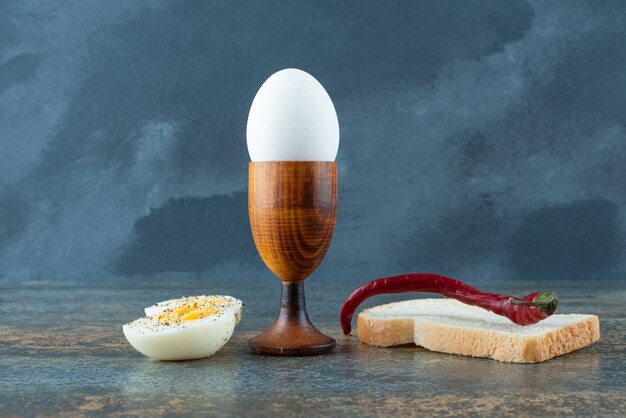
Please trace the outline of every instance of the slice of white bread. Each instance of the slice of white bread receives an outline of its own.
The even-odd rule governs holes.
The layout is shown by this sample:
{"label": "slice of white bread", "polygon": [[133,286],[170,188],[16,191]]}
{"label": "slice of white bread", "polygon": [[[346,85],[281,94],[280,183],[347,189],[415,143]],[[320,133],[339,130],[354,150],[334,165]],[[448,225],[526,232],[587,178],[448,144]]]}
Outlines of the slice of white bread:
{"label": "slice of white bread", "polygon": [[573,351],[585,347],[600,338],[599,318],[594,315],[569,314],[565,315],[556,314],[534,325],[522,326],[513,323],[506,318],[480,308],[464,304],[452,299],[417,299],[383,305],[364,310],[357,317],[357,333],[360,341],[372,345],[384,347],[402,344],[413,343],[433,351],[470,356],[492,358],[504,362],[527,363],[541,362]]}

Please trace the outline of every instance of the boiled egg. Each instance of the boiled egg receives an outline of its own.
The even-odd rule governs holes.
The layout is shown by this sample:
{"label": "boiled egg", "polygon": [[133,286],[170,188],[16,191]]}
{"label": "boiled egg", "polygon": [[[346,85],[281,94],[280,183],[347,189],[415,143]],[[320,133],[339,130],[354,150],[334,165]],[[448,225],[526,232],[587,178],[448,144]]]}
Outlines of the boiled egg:
{"label": "boiled egg", "polygon": [[337,155],[339,143],[339,124],[334,105],[329,95],[320,82],[307,72],[297,69],[289,68],[277,72],[270,76],[259,89],[251,105],[247,123],[247,144],[250,157],[253,162],[274,161],[334,161]]}
{"label": "boiled egg", "polygon": [[187,297],[160,302],[145,309],[146,317],[140,318],[123,326],[123,333],[131,345],[138,351],[148,357],[160,360],[188,360],[209,357],[222,348],[228,341],[241,317],[243,306],[241,301],[230,296],[216,295]]}

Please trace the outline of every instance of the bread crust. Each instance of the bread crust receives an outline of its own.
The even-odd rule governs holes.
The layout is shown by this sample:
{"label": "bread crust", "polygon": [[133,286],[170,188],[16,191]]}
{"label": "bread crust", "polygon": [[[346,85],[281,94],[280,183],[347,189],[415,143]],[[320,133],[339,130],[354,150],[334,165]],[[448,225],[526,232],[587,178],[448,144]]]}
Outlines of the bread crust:
{"label": "bread crust", "polygon": [[357,320],[357,333],[360,341],[368,344],[382,347],[386,347],[410,343],[414,343],[414,320],[409,318],[403,319],[389,319],[367,318],[359,313]]}
{"label": "bread crust", "polygon": [[517,335],[482,329],[475,329],[441,323],[428,317],[402,318],[379,318],[367,316],[367,310],[359,314],[357,321],[357,334],[361,342],[381,347],[387,347],[402,344],[413,343],[433,351],[469,356],[491,358],[499,361],[519,363],[533,363],[542,362],[587,346],[600,338],[599,318],[593,315],[572,324],[538,335]]}

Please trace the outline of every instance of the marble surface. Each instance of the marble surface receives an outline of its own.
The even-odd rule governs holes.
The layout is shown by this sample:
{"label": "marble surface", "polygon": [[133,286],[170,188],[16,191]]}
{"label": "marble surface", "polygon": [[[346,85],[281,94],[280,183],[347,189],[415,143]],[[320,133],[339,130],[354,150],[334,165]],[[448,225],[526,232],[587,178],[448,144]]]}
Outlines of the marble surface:
{"label": "marble surface", "polygon": [[[626,287],[621,283],[602,282],[582,283],[473,283],[487,290],[517,294],[550,288],[557,291],[561,300],[560,312],[590,313],[600,315],[602,340],[580,351],[540,364],[522,365],[429,352],[414,345],[385,349],[363,345],[354,337],[342,337],[336,316],[342,300],[356,282],[311,280],[306,284],[310,316],[321,329],[338,340],[337,350],[330,355],[304,358],[267,357],[250,354],[246,341],[274,320],[280,286],[277,281],[212,280],[211,288],[244,299],[247,310],[230,343],[212,358],[187,362],[158,362],[143,357],[129,346],[122,334],[121,325],[141,315],[142,308],[158,300],[185,295],[211,292],[203,278],[167,281],[90,282],[0,281],[0,416],[80,416],[84,415],[133,416],[197,415],[216,416],[302,416],[459,415],[486,414],[509,415],[581,415],[624,416],[626,412],[624,389],[626,368],[626,316],[624,310]],[[397,295],[372,299],[367,306],[402,298]]]}

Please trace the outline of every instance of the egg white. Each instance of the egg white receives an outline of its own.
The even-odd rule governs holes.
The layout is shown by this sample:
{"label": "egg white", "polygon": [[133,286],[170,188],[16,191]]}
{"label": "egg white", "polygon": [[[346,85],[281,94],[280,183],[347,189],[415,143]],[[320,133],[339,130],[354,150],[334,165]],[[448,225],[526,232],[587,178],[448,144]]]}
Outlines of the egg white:
{"label": "egg white", "polygon": [[147,317],[140,318],[123,326],[123,333],[131,345],[138,351],[148,357],[160,360],[190,360],[208,357],[214,354],[226,344],[232,335],[235,327],[241,316],[243,305],[240,300],[227,296],[218,296],[229,301],[229,305],[221,307],[219,313],[202,319],[173,323],[165,323],[157,321],[154,317],[169,306],[174,305],[180,299],[174,299],[158,303],[145,309]]}

